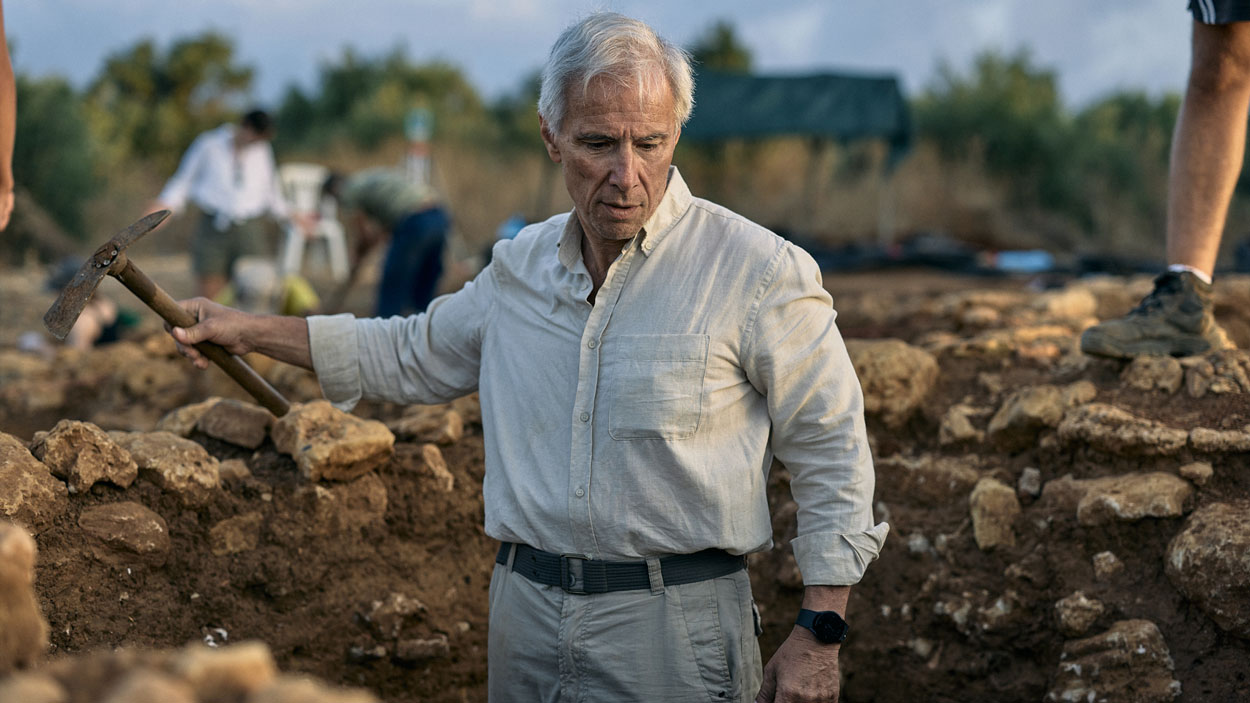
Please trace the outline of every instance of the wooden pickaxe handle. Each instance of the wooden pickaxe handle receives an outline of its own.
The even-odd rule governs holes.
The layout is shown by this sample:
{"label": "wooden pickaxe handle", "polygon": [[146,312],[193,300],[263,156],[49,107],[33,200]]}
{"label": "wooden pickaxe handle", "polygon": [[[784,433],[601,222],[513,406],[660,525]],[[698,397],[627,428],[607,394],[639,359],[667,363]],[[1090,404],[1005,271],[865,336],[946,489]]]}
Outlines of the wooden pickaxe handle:
{"label": "wooden pickaxe handle", "polygon": [[[220,346],[212,343],[203,342],[194,345],[199,351],[216,364],[247,391],[264,407],[276,416],[281,417],[289,411],[290,403],[271,385],[244,361]],[[172,326],[185,328],[196,324],[198,320],[178,304],[161,288],[127,259],[124,264],[115,268],[111,274],[121,282],[133,293]]]}

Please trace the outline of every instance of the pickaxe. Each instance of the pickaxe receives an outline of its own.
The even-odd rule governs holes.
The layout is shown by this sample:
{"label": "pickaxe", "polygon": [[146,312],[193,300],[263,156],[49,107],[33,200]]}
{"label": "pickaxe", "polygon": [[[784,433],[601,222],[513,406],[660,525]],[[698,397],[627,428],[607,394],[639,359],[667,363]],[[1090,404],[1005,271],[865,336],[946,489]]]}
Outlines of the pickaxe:
{"label": "pickaxe", "polygon": [[[128,246],[156,227],[171,213],[167,209],[147,215],[115,235],[92,255],[78,271],[43,318],[46,327],[60,340],[66,337],[99,284],[106,274],[114,277],[172,326],[185,328],[197,324],[197,319],[178,304],[128,259],[125,252]],[[288,412],[290,404],[279,392],[238,356],[231,354],[219,345],[205,342],[194,345],[196,349],[220,367],[275,416],[282,416]]]}

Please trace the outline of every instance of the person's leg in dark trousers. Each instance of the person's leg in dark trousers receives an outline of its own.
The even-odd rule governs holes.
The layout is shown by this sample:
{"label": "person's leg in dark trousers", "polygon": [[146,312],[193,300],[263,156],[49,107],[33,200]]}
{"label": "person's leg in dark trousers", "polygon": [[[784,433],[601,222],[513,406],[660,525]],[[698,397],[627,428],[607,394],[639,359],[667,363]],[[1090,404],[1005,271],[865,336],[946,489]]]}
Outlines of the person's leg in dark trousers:
{"label": "person's leg in dark trousers", "polygon": [[433,207],[408,215],[395,227],[384,265],[379,290],[376,316],[383,317],[422,312],[433,298],[442,272],[442,255],[449,227],[449,219],[443,208]]}

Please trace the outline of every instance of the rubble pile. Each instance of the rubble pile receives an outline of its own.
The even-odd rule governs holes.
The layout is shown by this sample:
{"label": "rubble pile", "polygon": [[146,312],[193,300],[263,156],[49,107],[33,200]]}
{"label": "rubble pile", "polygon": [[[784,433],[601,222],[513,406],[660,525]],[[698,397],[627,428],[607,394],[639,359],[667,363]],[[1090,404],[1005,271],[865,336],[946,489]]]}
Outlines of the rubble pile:
{"label": "rubble pile", "polygon": [[[257,360],[258,370],[298,404],[280,420],[244,399],[224,378],[193,372],[165,340],[155,337],[85,355],[42,359],[0,349],[0,516],[23,526],[18,536],[1,539],[0,587],[0,664],[18,672],[0,680],[0,697],[19,689],[24,700],[201,700],[188,671],[212,670],[231,658],[269,678],[238,701],[484,701],[487,589],[497,544],[482,534],[482,428],[476,397],[437,407],[364,404],[349,416],[320,401],[315,379],[303,371]],[[844,701],[1105,701],[1109,703],[1250,700],[1250,352],[1226,349],[1188,358],[1097,359],[1078,352],[1080,331],[1131,306],[1148,282],[1095,280],[1044,291],[1002,287],[941,294],[877,290],[833,297],[862,384],[877,472],[876,517],[892,524],[885,550],[852,593],[847,618],[853,629],[841,655]],[[790,549],[797,510],[780,463],[769,476],[776,547],[749,558],[767,656],[790,631],[803,586]],[[1250,349],[1250,280],[1225,276],[1215,284],[1216,314],[1240,347]],[[280,667],[354,689],[298,699],[307,681],[275,673]],[[32,566],[35,601],[10,598],[13,583],[29,586]],[[74,685],[94,686],[104,698],[81,698]],[[29,634],[6,640],[12,622]]]}

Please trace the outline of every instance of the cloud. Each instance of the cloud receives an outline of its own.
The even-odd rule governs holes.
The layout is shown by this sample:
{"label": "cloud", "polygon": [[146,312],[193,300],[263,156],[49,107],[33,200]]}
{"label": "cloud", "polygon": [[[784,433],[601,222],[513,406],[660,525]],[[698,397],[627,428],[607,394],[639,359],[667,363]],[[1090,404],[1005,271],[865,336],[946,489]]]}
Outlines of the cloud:
{"label": "cloud", "polygon": [[812,56],[820,53],[819,43],[828,38],[828,27],[832,11],[831,4],[824,2],[804,2],[787,7],[778,7],[770,5],[764,13],[742,24],[741,29],[753,38],[752,47],[762,61],[790,66],[801,65],[810,61]]}

